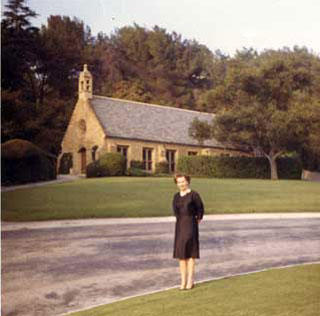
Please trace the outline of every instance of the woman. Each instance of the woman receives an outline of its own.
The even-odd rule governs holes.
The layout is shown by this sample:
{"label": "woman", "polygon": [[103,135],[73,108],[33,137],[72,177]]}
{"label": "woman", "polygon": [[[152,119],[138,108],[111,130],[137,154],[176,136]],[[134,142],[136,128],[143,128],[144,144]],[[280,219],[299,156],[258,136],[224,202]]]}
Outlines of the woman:
{"label": "woman", "polygon": [[204,210],[204,206],[200,196],[198,193],[190,189],[190,176],[183,174],[176,174],[174,180],[180,191],[174,195],[173,202],[173,210],[176,217],[175,235],[174,244],[174,250],[173,257],[179,259],[179,263],[181,276],[181,284],[180,289],[183,290],[187,289],[188,290],[193,288],[194,276],[195,259],[200,257],[199,254],[199,238],[198,225],[203,218]]}

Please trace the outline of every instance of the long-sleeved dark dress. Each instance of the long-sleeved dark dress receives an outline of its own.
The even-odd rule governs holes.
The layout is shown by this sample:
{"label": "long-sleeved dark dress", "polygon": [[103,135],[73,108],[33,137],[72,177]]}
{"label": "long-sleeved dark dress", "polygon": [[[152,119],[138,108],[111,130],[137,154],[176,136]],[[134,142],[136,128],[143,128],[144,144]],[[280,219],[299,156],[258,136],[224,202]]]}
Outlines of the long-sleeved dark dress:
{"label": "long-sleeved dark dress", "polygon": [[173,202],[173,210],[176,217],[175,235],[174,242],[174,247],[173,258],[183,259],[194,258],[200,258],[199,249],[199,237],[198,220],[203,218],[204,210],[204,206],[200,196],[197,192],[192,191],[181,197],[179,192],[174,195]]}

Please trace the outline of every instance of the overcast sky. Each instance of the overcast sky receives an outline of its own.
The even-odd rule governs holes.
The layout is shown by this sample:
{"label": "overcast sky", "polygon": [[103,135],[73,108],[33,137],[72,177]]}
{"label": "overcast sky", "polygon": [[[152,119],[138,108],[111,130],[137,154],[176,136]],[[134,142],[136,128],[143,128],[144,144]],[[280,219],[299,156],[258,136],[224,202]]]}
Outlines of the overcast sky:
{"label": "overcast sky", "polygon": [[203,44],[213,51],[219,49],[226,53],[231,55],[238,49],[253,47],[259,51],[268,48],[278,49],[287,46],[291,48],[295,45],[305,46],[316,53],[320,54],[320,0],[27,0],[28,5],[40,15],[32,23],[38,26],[45,23],[49,15],[66,15],[72,17],[77,17],[90,27],[94,35],[101,31],[108,35],[116,29],[127,25],[131,25],[135,22],[141,26],[151,28],[155,25],[165,28],[169,32],[175,31],[180,34],[186,39],[194,39]]}

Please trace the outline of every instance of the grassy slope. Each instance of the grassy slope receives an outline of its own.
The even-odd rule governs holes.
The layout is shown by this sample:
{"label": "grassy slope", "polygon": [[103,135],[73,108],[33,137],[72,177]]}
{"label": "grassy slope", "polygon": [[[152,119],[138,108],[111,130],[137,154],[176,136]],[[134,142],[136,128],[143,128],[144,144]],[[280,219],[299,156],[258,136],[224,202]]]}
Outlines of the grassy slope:
{"label": "grassy slope", "polygon": [[[131,217],[166,216],[171,215],[171,204],[172,196],[177,189],[171,178],[144,178],[117,177],[113,178],[85,179],[67,183],[50,185],[35,188],[21,189],[15,191],[2,193],[2,220],[39,220],[77,218],[108,217]],[[320,211],[320,184],[315,182],[295,181],[282,181],[235,179],[192,179],[191,187],[200,193],[205,203],[207,214],[265,212],[315,212]]]}
{"label": "grassy slope", "polygon": [[320,265],[310,265],[304,266],[274,270],[209,282],[197,285],[192,291],[180,291],[176,289],[139,297],[72,314],[74,316],[104,316],[108,315],[117,316],[123,315],[140,316],[174,316],[178,315],[191,316],[220,316],[224,315],[231,316],[318,316],[320,309]]}

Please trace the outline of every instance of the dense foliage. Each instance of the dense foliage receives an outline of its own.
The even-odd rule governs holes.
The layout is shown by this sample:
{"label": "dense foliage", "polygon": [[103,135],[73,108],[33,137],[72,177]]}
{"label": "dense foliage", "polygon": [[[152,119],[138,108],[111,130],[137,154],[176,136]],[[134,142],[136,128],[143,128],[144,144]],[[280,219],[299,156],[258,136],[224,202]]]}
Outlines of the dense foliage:
{"label": "dense foliage", "polygon": [[126,160],[124,156],[122,154],[118,153],[107,153],[103,155],[103,156],[89,164],[86,168],[86,176],[89,178],[96,177],[117,176],[121,176],[125,175],[126,167]]}
{"label": "dense foliage", "polygon": [[56,179],[56,161],[55,156],[45,152],[41,149],[28,141],[19,139],[14,139],[1,144],[1,167],[2,171],[1,176],[1,183],[4,185],[12,185]]}
{"label": "dense foliage", "polygon": [[[201,156],[184,156],[179,158],[177,168],[179,172],[186,173],[194,176],[198,176],[220,178],[248,178],[265,179],[270,178],[270,171],[267,159],[262,157],[257,158],[247,157],[223,157]],[[294,158],[290,158],[279,158],[277,159],[279,167],[279,177],[282,179],[301,179],[301,165],[298,159]]]}
{"label": "dense foliage", "polygon": [[189,134],[200,141],[213,137],[222,142],[243,146],[268,159],[270,165],[271,179],[278,179],[276,158],[288,152],[295,152],[299,153],[305,168],[310,168],[310,161],[312,157],[312,168],[320,169],[320,89],[320,58],[304,49],[296,47],[292,50],[284,49],[277,51],[269,50],[259,54],[253,51],[247,51],[246,55],[240,54],[233,59],[229,61],[224,80],[210,91],[210,98],[217,116],[211,126],[205,126],[203,122],[194,120],[189,130]]}
{"label": "dense foliage", "polygon": [[158,174],[169,174],[169,166],[168,162],[164,161],[156,163],[155,169],[155,173]]}

